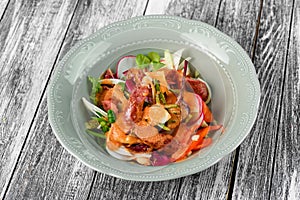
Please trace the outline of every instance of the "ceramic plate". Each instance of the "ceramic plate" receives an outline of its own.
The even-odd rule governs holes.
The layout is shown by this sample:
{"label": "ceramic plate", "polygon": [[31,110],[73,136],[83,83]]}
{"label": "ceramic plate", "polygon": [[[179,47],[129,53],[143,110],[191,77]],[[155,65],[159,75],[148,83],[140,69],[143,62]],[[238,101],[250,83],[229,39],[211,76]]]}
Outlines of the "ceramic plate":
{"label": "ceramic plate", "polygon": [[[64,147],[73,155],[88,166],[100,172],[124,179],[142,181],[155,181],[172,179],[196,173],[209,167],[234,150],[244,139],[250,131],[256,118],[260,95],[260,89],[253,64],[243,49],[233,40],[213,27],[204,23],[171,16],[143,16],[111,24],[101,29],[89,37],[81,41],[68,52],[59,64],[51,80],[48,95],[48,107],[50,124],[57,138]],[[185,48],[183,57],[193,57],[191,64],[197,69],[212,88],[212,101],[211,106],[218,122],[224,124],[225,132],[216,138],[212,146],[198,154],[194,155],[187,160],[161,167],[147,167],[128,162],[118,160],[108,155],[106,151],[101,147],[94,138],[86,134],[84,130],[84,122],[88,120],[88,115],[81,102],[81,97],[89,97],[89,89],[87,83],[87,76],[91,75],[97,78],[108,66],[113,67],[121,56],[146,52],[154,50],[160,52],[166,49],[174,51]]]}

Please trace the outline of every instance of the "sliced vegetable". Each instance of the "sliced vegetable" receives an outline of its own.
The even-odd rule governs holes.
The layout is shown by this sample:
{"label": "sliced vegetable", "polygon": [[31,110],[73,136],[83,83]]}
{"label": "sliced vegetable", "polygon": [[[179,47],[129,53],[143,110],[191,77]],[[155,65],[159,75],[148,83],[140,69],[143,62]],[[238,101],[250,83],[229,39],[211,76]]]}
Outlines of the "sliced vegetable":
{"label": "sliced vegetable", "polygon": [[129,69],[135,66],[136,66],[136,56],[130,55],[129,56],[125,56],[120,59],[117,64],[116,69],[116,74],[117,78],[122,79],[124,77],[124,73]]}
{"label": "sliced vegetable", "polygon": [[212,138],[207,137],[209,138],[204,138],[202,143],[196,146],[193,150],[194,151],[196,151],[209,146],[211,145],[213,140],[212,139]]}
{"label": "sliced vegetable", "polygon": [[82,96],[82,100],[86,108],[95,115],[99,117],[103,117],[101,116],[107,117],[107,113],[93,104],[92,104],[83,97]]}
{"label": "sliced vegetable", "polygon": [[178,50],[172,54],[173,58],[174,64],[175,69],[178,70],[179,68],[180,61],[182,57],[182,54],[185,49],[183,48]]}
{"label": "sliced vegetable", "polygon": [[206,100],[205,101],[206,105],[207,104],[209,103],[211,99],[212,93],[211,89],[208,83],[203,80],[199,78],[198,78],[201,82],[205,84],[208,91],[208,96]]}
{"label": "sliced vegetable", "polygon": [[165,66],[166,65],[160,62],[152,62],[152,64],[154,71],[156,71]]}
{"label": "sliced vegetable", "polygon": [[[183,155],[179,158],[177,159],[180,160],[185,159],[191,152],[195,150],[200,150],[197,148],[202,146],[200,145],[203,144],[204,139],[210,131],[214,131],[218,130],[223,127],[221,125],[218,125],[214,126],[209,126],[201,129],[197,131],[197,133],[193,136],[192,137],[192,142]],[[193,137],[195,138],[193,141]]]}
{"label": "sliced vegetable", "polygon": [[[191,59],[191,57],[188,57],[184,59],[179,65],[178,70],[182,70],[184,67],[185,60],[186,61],[188,61],[188,63]],[[191,71],[189,65],[187,66],[186,75],[189,76],[191,75]]]}
{"label": "sliced vegetable", "polygon": [[203,112],[202,109],[202,102],[203,102],[200,96],[194,93],[190,92],[184,92],[183,97],[184,102],[188,105],[189,108],[191,113],[197,113],[201,114]]}
{"label": "sliced vegetable", "polygon": [[202,105],[204,116],[204,121],[207,122],[211,122],[213,121],[213,117],[212,113],[206,103],[205,103],[203,100]]}
{"label": "sliced vegetable", "polygon": [[165,50],[164,53],[164,60],[166,67],[170,69],[174,69],[174,64],[172,55],[169,50]]}
{"label": "sliced vegetable", "polygon": [[[145,165],[150,165],[150,160],[151,154],[145,153],[136,154],[132,154],[129,152],[122,146],[117,149],[115,149],[113,150],[108,147],[108,145],[106,145],[106,149],[109,154],[114,157],[120,160],[127,160],[127,161],[131,160],[135,160],[139,163]],[[108,139],[107,142],[110,142]]]}
{"label": "sliced vegetable", "polygon": [[89,134],[99,138],[106,139],[106,136],[103,134],[96,132],[95,132],[91,130],[87,129],[86,132]]}
{"label": "sliced vegetable", "polygon": [[166,131],[169,131],[172,130],[163,124],[158,124],[156,125]]}

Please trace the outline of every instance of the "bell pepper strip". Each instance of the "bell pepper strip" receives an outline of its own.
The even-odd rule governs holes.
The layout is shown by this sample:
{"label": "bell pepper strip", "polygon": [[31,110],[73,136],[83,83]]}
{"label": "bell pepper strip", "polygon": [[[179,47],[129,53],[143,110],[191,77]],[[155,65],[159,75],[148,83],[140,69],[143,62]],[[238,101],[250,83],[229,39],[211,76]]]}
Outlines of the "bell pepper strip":
{"label": "bell pepper strip", "polygon": [[[208,138],[205,138],[210,131],[214,131],[218,130],[224,126],[220,125],[215,125],[213,126],[209,126],[199,129],[195,135],[192,137],[196,137],[197,139],[198,140],[193,140],[192,138],[192,142],[185,152],[186,153],[183,153],[181,157],[180,157],[175,161],[179,161],[184,159],[192,153],[192,151],[199,150],[199,146],[201,149],[201,144],[203,144],[204,140]],[[202,148],[204,148],[203,146]]]}
{"label": "bell pepper strip", "polygon": [[213,121],[213,117],[212,113],[207,105],[203,100],[202,103],[203,101],[202,106],[204,117],[204,121],[207,122],[211,122]]}
{"label": "bell pepper strip", "polygon": [[196,151],[209,146],[212,144],[212,138],[211,138],[207,137],[209,138],[204,138],[202,143],[195,147],[192,151]]}

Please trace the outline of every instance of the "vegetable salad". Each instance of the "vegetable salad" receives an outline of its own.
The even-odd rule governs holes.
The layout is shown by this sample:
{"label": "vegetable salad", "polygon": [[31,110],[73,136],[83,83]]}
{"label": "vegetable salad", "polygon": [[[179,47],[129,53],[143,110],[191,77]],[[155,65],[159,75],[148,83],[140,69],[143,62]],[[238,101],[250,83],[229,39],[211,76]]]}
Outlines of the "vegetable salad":
{"label": "vegetable salad", "polygon": [[117,159],[136,162],[143,165],[159,166],[180,161],[185,159],[195,152],[212,144],[213,140],[211,136],[215,131],[222,130],[222,126],[216,122],[208,105],[211,99],[211,91],[209,86],[205,81],[200,78],[200,73],[189,65],[190,58],[182,58],[183,48],[173,53],[166,49],[164,55],[160,56],[157,52],[150,52],[147,54],[130,55],[122,57],[118,62],[116,67],[116,71],[112,71],[109,67],[99,78],[87,77],[91,85],[90,101],[83,98],[83,102],[86,107],[92,114],[91,118],[86,124],[86,130],[88,134],[100,138],[103,142],[108,153]]}

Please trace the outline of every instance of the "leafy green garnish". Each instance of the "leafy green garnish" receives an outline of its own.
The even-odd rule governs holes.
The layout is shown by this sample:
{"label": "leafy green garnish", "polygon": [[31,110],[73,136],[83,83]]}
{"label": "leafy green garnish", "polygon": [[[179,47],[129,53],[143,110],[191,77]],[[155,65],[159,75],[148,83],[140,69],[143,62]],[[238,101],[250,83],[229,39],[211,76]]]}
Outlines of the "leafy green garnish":
{"label": "leafy green garnish", "polygon": [[125,83],[121,82],[120,82],[117,84],[121,86],[121,89],[124,93],[125,87]]}
{"label": "leafy green garnish", "polygon": [[86,132],[89,134],[99,138],[106,139],[106,136],[105,135],[91,130],[87,129],[86,128]]}
{"label": "leafy green garnish", "polygon": [[150,57],[149,59],[147,56],[146,56],[142,54],[138,54],[136,57],[136,64],[137,64],[139,68],[144,68],[151,63]]}
{"label": "leafy green garnish", "polygon": [[155,72],[166,64],[161,63],[160,60],[160,55],[156,52],[150,52],[149,51],[148,56],[142,54],[138,54],[136,57],[136,62],[139,68],[142,69],[146,67],[150,64],[151,64]]}
{"label": "leafy green garnish", "polygon": [[114,112],[112,110],[108,110],[107,112],[108,122],[110,123],[114,123],[116,121],[116,117]]}
{"label": "leafy green garnish", "polygon": [[91,82],[92,86],[91,94],[90,95],[90,99],[94,102],[92,103],[97,104],[96,94],[102,91],[102,89],[101,84],[100,84],[98,79],[94,78],[95,77],[88,76],[88,80]]}
{"label": "leafy green garnish", "polygon": [[165,66],[165,64],[158,62],[159,63],[153,62],[152,63],[153,69],[156,71],[164,66]]}
{"label": "leafy green garnish", "polygon": [[149,59],[150,58],[152,62],[159,63],[160,61],[160,55],[156,52],[149,52],[148,55]]}

